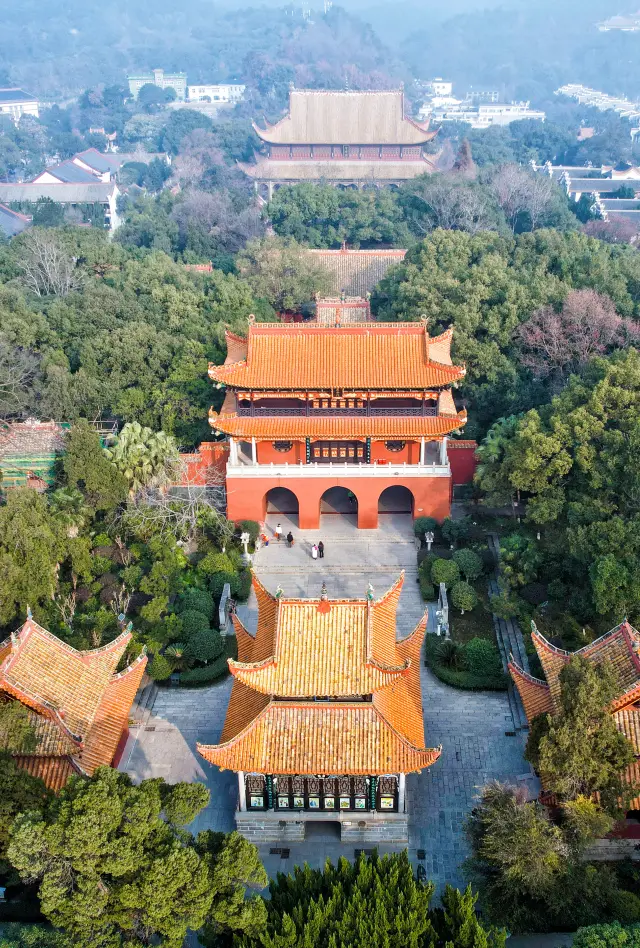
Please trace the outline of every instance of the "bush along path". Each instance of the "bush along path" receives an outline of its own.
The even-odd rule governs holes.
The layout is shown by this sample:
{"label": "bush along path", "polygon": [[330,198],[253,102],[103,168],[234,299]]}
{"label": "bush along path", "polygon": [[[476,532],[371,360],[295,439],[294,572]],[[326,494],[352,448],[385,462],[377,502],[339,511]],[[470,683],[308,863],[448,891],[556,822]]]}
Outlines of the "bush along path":
{"label": "bush along path", "polygon": [[[508,673],[508,664],[510,656],[514,657],[515,662],[528,673],[530,672],[528,659],[520,626],[513,618],[500,618],[493,613],[493,622],[497,641],[504,670],[509,679],[508,690],[509,703],[514,726],[516,732],[528,729],[528,725],[520,697]],[[498,537],[494,532],[488,535],[488,546],[494,556],[496,567],[496,571],[489,582],[489,599],[500,596],[500,590],[498,582],[498,570],[500,555],[500,546]]]}

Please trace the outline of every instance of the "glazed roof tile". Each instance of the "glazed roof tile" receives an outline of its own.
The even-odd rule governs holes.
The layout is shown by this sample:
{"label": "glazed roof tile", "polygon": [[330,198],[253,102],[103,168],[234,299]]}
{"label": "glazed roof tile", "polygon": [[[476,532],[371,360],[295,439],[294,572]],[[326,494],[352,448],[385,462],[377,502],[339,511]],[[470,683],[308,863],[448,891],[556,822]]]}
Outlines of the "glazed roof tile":
{"label": "glazed roof tile", "polygon": [[630,708],[623,710],[614,712],[613,716],[617,727],[628,739],[633,745],[636,756],[640,756],[640,708]]}
{"label": "glazed roof tile", "polygon": [[55,422],[43,422],[32,419],[22,422],[12,422],[0,427],[0,461],[17,457],[33,457],[48,456],[64,452],[66,443],[66,432],[64,428]]}
{"label": "glazed roof tile", "polygon": [[50,790],[58,793],[65,786],[70,776],[80,773],[68,756],[43,756],[25,755],[23,756],[14,756],[14,760],[17,766],[33,776],[41,779]]}
{"label": "glazed roof tile", "polygon": [[511,660],[508,667],[512,678],[519,692],[527,719],[529,723],[538,715],[544,713],[551,713],[554,709],[549,686],[545,681],[535,678],[527,673]]}
{"label": "glazed roof tile", "polygon": [[466,411],[456,415],[401,417],[394,416],[356,417],[325,416],[311,417],[302,416],[272,417],[239,417],[234,413],[216,413],[212,411],[209,416],[209,423],[213,429],[241,439],[254,437],[258,440],[289,439],[302,440],[308,437],[333,440],[370,438],[374,440],[427,438],[432,439],[440,438],[464,426],[467,420]]}
{"label": "glazed roof tile", "polygon": [[[20,701],[35,712],[41,720],[36,728],[40,743],[34,755],[67,753],[77,768],[90,774],[100,764],[110,764],[127,721],[132,702],[146,665],[144,653],[123,672],[116,674],[115,670],[131,638],[131,633],[123,633],[105,647],[89,651],[78,651],[39,626],[31,617],[10,641],[10,650],[0,645],[0,691]],[[59,736],[56,740],[54,728],[58,728]]]}
{"label": "glazed roof tile", "polygon": [[[235,680],[219,746],[197,746],[204,758],[222,768],[273,773],[381,773],[420,770],[434,762],[441,751],[425,748],[420,679],[420,653],[426,626],[425,617],[409,637],[397,643],[395,631],[396,613],[403,577],[379,600],[290,600],[273,596],[254,578],[259,603],[258,630],[254,639],[234,616],[240,662],[229,662]],[[317,697],[345,697],[372,695],[369,701],[354,700],[318,702],[300,700]]]}
{"label": "glazed roof tile", "polygon": [[[402,657],[396,644],[395,619],[397,601],[402,584],[402,578],[388,594],[377,601],[359,600],[279,599],[275,619],[276,625],[273,653],[262,661],[246,662],[229,660],[230,671],[240,681],[262,694],[291,698],[306,698],[320,696],[358,696],[372,693],[393,683],[407,672],[411,663]],[[393,598],[393,608],[387,608],[386,601]],[[385,620],[376,617],[380,612],[384,612]]]}
{"label": "glazed roof tile", "polygon": [[451,364],[450,349],[452,328],[438,337],[430,338],[425,325],[421,323],[375,324],[366,323],[337,327],[297,324],[250,324],[246,357],[234,363],[228,361],[222,366],[209,365],[209,375],[214,380],[235,388],[260,390],[281,389],[295,390],[353,388],[384,390],[397,389],[419,390],[448,385],[464,377],[465,369]]}
{"label": "glazed roof tile", "polygon": [[366,297],[383,278],[391,266],[402,263],[407,251],[402,249],[380,250],[359,250],[343,248],[339,250],[328,250],[314,249],[306,251],[310,258],[329,272],[332,278],[332,292],[337,293],[343,292],[349,296]]}
{"label": "glazed roof tile", "polygon": [[596,640],[573,653],[554,647],[533,625],[532,632],[532,640],[540,659],[555,707],[557,707],[561,689],[559,678],[561,671],[574,654],[596,664],[606,662],[616,673],[621,696],[640,683],[640,634],[625,621]]}
{"label": "glazed roof tile", "polygon": [[404,116],[404,94],[402,90],[362,91],[336,91],[302,89],[290,91],[288,115],[265,130],[254,124],[254,129],[262,140],[270,143],[339,144],[402,144],[413,145],[425,143],[435,137],[436,132],[430,132],[427,124],[422,125]]}
{"label": "glazed roof tile", "polygon": [[372,702],[334,703],[330,702],[308,703],[273,701],[267,700],[267,704],[238,736],[217,746],[196,745],[205,759],[223,769],[288,774],[338,773],[343,774],[379,774],[419,771],[433,764],[440,755],[440,750],[415,747],[395,731]]}

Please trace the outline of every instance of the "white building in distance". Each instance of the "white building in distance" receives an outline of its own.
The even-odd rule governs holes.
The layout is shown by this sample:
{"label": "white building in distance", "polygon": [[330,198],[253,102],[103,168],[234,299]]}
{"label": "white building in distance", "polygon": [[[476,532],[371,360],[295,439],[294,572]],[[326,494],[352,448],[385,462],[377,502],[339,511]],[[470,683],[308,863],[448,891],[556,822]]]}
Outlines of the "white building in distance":
{"label": "white building in distance", "polygon": [[187,97],[190,102],[199,101],[207,101],[234,104],[243,99],[246,86],[243,84],[204,84],[190,85],[187,88]]}
{"label": "white building in distance", "polygon": [[23,115],[27,115],[39,118],[39,109],[37,99],[32,95],[19,88],[0,88],[0,115],[7,115],[16,123],[21,119]]}
{"label": "white building in distance", "polygon": [[594,89],[578,84],[567,84],[556,90],[555,95],[563,95],[573,99],[582,104],[596,108],[601,111],[614,111],[623,118],[632,119],[640,118],[640,102],[634,102],[624,97],[615,97]]}
{"label": "white building in distance", "polygon": [[164,90],[166,89],[173,88],[179,101],[184,101],[186,96],[187,81],[187,77],[186,73],[179,73],[165,74],[163,69],[154,69],[148,73],[126,77],[133,99],[137,99],[141,88],[147,84],[152,84]]}
{"label": "white building in distance", "polygon": [[531,109],[529,102],[515,103],[497,103],[481,104],[475,107],[466,102],[457,104],[445,105],[433,108],[431,112],[431,118],[433,122],[459,122],[471,125],[475,129],[485,129],[496,126],[506,126],[513,122],[526,119],[540,121],[545,121],[547,114],[543,111]]}

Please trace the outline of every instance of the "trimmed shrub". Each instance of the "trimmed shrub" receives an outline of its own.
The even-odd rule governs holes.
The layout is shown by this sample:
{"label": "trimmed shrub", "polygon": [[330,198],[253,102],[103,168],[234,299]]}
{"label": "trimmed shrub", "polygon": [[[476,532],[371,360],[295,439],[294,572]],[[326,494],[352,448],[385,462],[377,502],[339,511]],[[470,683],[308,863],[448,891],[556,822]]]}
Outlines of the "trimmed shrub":
{"label": "trimmed shrub", "polygon": [[147,671],[150,677],[155,681],[162,681],[168,679],[172,672],[172,667],[168,660],[163,655],[158,653],[153,658],[147,668]]}
{"label": "trimmed shrub", "polygon": [[214,601],[212,595],[206,590],[200,589],[196,587],[188,587],[182,594],[180,598],[179,609],[180,613],[191,610],[197,611],[207,616],[208,620],[212,618],[214,610]]}
{"label": "trimmed shrub", "polygon": [[200,632],[193,636],[186,644],[184,648],[184,657],[186,658],[205,663],[211,661],[219,656],[224,650],[224,641],[220,633],[214,630],[209,630]]}
{"label": "trimmed shrub", "polygon": [[[640,899],[632,892],[622,889],[618,889],[614,894],[612,899],[611,910],[616,920],[623,924],[630,924],[640,922]],[[635,944],[640,943],[640,932],[636,930],[635,937]]]}
{"label": "trimmed shrub", "polygon": [[573,938],[573,948],[640,948],[640,925],[634,924],[623,926],[618,920],[612,923],[580,927]]}
{"label": "trimmed shrub", "polygon": [[209,631],[210,625],[208,617],[203,613],[196,610],[187,610],[181,614],[182,630],[185,642],[188,641],[199,633]]}
{"label": "trimmed shrub", "polygon": [[258,522],[250,520],[243,520],[238,523],[236,528],[240,533],[245,532],[249,533],[251,539],[251,543],[254,545],[260,531],[260,525]]}
{"label": "trimmed shrub", "polygon": [[432,552],[428,552],[420,561],[419,566],[419,574],[427,580],[432,582],[432,568],[434,563],[439,559],[438,555]]}
{"label": "trimmed shrub", "polygon": [[463,650],[460,644],[450,639],[446,638],[437,642],[434,653],[437,662],[444,667],[452,669],[459,669],[464,665]]}
{"label": "trimmed shrub", "polygon": [[459,582],[460,578],[460,572],[456,563],[452,560],[446,560],[438,557],[433,563],[431,569],[431,576],[432,582],[436,585],[443,583],[449,587]]}
{"label": "trimmed shrub", "polygon": [[235,574],[232,582],[231,583],[231,593],[234,598],[243,602],[247,600],[251,591],[251,574],[249,570],[244,570],[239,573]]}
{"label": "trimmed shrub", "polygon": [[443,521],[442,528],[442,536],[451,544],[455,544],[463,539],[467,538],[469,534],[470,522],[468,518],[464,518],[459,520],[454,520],[448,518]]}
{"label": "trimmed shrub", "polygon": [[228,554],[219,552],[212,552],[205,555],[202,560],[198,563],[198,570],[207,575],[211,575],[222,572],[230,573],[234,572],[234,565]]}
{"label": "trimmed shrub", "polygon": [[454,606],[460,609],[462,615],[466,611],[471,611],[478,605],[478,598],[476,593],[472,586],[465,582],[460,581],[454,584],[451,591],[451,599]]}
{"label": "trimmed shrub", "polygon": [[483,573],[483,564],[482,559],[472,550],[467,548],[463,548],[453,552],[452,558],[459,568],[466,581],[469,582],[478,578]]}
{"label": "trimmed shrub", "polygon": [[437,594],[434,585],[424,576],[420,575],[419,580],[419,585],[421,596],[425,602],[434,602],[437,598]]}
{"label": "trimmed shrub", "polygon": [[208,684],[228,673],[227,657],[224,653],[208,665],[195,668],[182,672],[180,676],[180,685],[193,686]]}
{"label": "trimmed shrub", "polygon": [[476,637],[467,642],[464,648],[464,658],[467,669],[478,676],[498,676],[503,674],[500,656],[496,645],[491,641],[487,639]]}
{"label": "trimmed shrub", "polygon": [[437,521],[431,517],[419,517],[414,520],[413,528],[415,536],[424,541],[424,534],[427,532],[435,532],[438,525]]}
{"label": "trimmed shrub", "polygon": [[217,601],[221,598],[225,583],[229,583],[232,589],[235,582],[237,574],[234,572],[222,572],[211,575],[208,582],[210,592]]}

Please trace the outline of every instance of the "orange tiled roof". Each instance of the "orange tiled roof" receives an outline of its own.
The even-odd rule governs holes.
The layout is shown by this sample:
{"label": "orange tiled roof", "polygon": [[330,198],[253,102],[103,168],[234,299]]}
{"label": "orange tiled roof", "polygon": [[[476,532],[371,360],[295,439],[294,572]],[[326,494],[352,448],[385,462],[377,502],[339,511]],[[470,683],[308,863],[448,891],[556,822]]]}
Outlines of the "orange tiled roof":
{"label": "orange tiled roof", "polygon": [[[41,742],[34,755],[48,753],[53,755],[66,751],[75,767],[89,773],[102,764],[110,764],[127,721],[133,699],[146,665],[146,657],[142,655],[122,673],[115,675],[115,670],[131,638],[131,633],[124,633],[105,647],[89,651],[78,651],[51,634],[29,618],[11,641],[10,651],[6,652],[0,668],[0,691],[22,702],[47,723],[39,723],[37,728],[41,733]],[[60,736],[56,742],[53,728],[57,728]]]}
{"label": "orange tiled roof", "polygon": [[636,708],[631,708],[615,712],[613,715],[617,727],[628,739],[633,745],[636,756],[640,756],[640,709]]}
{"label": "orange tiled roof", "polygon": [[228,361],[222,366],[209,365],[209,375],[214,380],[236,388],[262,390],[280,389],[299,390],[356,388],[383,390],[404,389],[413,391],[445,386],[464,377],[465,368],[451,365],[450,350],[452,328],[438,337],[430,338],[425,323],[377,324],[363,323],[337,327],[302,324],[270,324],[250,323],[246,355],[235,362]]}
{"label": "orange tiled roof", "polygon": [[[234,620],[239,646],[239,662],[228,662],[235,678],[220,745],[197,747],[204,757],[222,768],[273,773],[381,773],[419,770],[436,761],[440,751],[425,749],[420,677],[420,651],[426,627],[425,617],[409,637],[397,643],[395,630],[396,612],[404,576],[379,600],[289,600],[272,595],[253,577],[259,602],[258,631],[254,639],[235,616]],[[363,696],[372,695],[371,701],[306,702],[302,698]]]}
{"label": "orange tiled roof", "polygon": [[373,440],[426,438],[437,439],[464,426],[467,419],[466,410],[454,415],[394,417],[390,416],[356,417],[325,416],[247,417],[231,413],[218,413],[210,410],[209,421],[212,429],[242,439],[254,437],[258,440],[321,438],[328,438],[332,440],[349,439],[369,437]]}
{"label": "orange tiled roof", "polygon": [[378,774],[419,771],[433,764],[440,754],[440,749],[427,749],[413,746],[386,721],[374,702],[306,703],[268,700],[264,708],[237,737],[216,746],[197,745],[198,750],[205,759],[223,769],[289,774],[337,773],[342,774]]}
{"label": "orange tiled roof", "polygon": [[605,661],[617,674],[621,695],[640,684],[640,634],[625,621],[593,642],[573,653],[555,647],[532,625],[532,639],[544,670],[555,707],[560,697],[560,686],[559,675],[563,668],[569,661],[572,655],[577,655],[597,664]]}
{"label": "orange tiled roof", "polygon": [[[395,628],[396,588],[402,589],[402,578],[387,595],[376,602],[365,600],[328,600],[324,609],[321,599],[281,599],[277,600],[276,624],[273,653],[261,661],[229,661],[230,670],[239,681],[264,694],[293,698],[355,696],[372,693],[393,683],[408,672],[411,661],[401,656],[396,645]],[[378,612],[386,609],[386,599],[392,595],[395,601],[385,626],[375,619]]]}
{"label": "orange tiled roof", "polygon": [[58,792],[64,787],[71,775],[81,772],[74,765],[71,759],[67,756],[52,756],[40,757],[32,755],[19,756],[14,754],[14,759],[18,767],[35,777],[39,777],[51,791]]}
{"label": "orange tiled roof", "polygon": [[544,713],[549,713],[553,711],[553,705],[549,686],[545,681],[535,678],[527,673],[511,660],[508,666],[510,674],[519,692],[528,722],[538,715]]}
{"label": "orange tiled roof", "polygon": [[306,251],[310,258],[329,272],[332,278],[332,291],[336,293],[344,292],[348,296],[365,297],[383,278],[391,266],[402,262],[407,251],[403,249],[363,250],[343,248],[339,250],[314,249]]}

